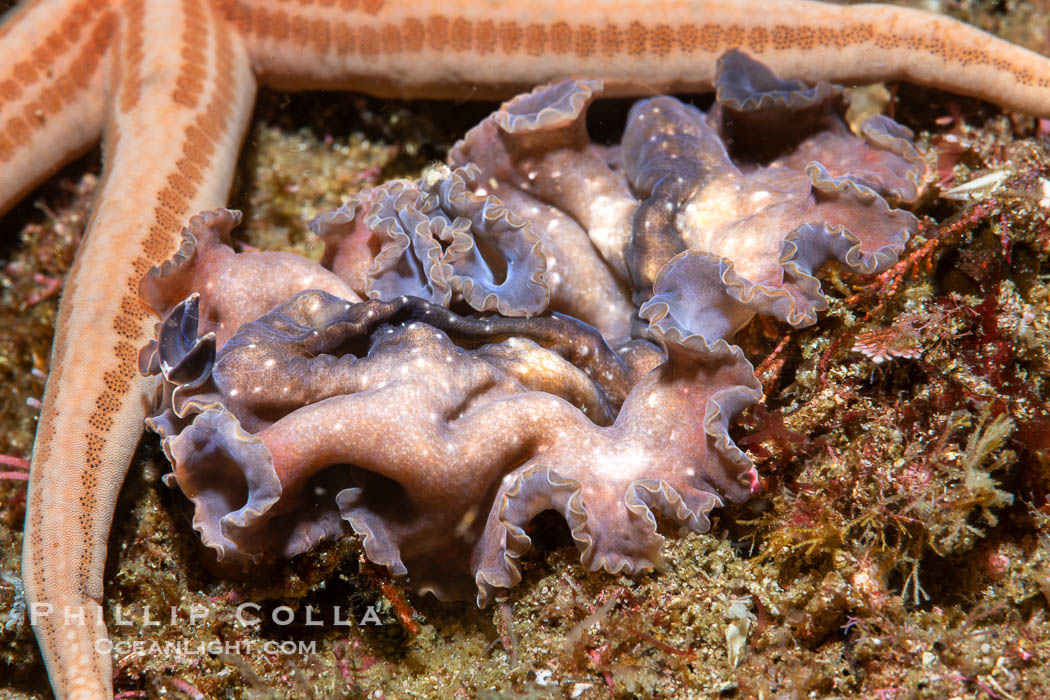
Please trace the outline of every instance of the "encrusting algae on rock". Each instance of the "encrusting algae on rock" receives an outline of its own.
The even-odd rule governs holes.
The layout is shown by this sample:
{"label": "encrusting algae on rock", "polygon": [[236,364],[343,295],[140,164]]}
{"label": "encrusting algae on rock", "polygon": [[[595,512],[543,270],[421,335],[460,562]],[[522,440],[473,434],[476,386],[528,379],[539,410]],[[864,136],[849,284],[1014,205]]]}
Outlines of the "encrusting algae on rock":
{"label": "encrusting algae on rock", "polygon": [[[117,605],[166,611],[177,605],[180,624],[124,629],[110,621],[115,641],[159,640],[317,641],[314,654],[117,655],[117,692],[143,693],[316,695],[426,694],[437,686],[467,696],[495,695],[509,686],[519,692],[589,696],[665,695],[920,697],[1035,697],[1050,692],[1046,675],[1050,584],[1046,419],[1050,236],[1045,223],[1049,154],[1032,120],[1011,120],[964,100],[939,96],[958,116],[925,107],[927,92],[904,90],[896,118],[919,133],[920,149],[945,191],[992,171],[1007,172],[999,187],[971,202],[928,197],[913,211],[923,219],[898,264],[872,279],[830,263],[819,274],[830,307],[812,327],[797,330],[760,316],[736,336],[761,380],[767,401],[741,417],[730,436],[753,458],[765,492],[742,506],[713,514],[713,537],[669,537],[661,570],[632,578],[587,572],[562,525],[543,515],[526,532],[537,546],[521,560],[523,582],[488,609],[398,594],[399,582],[359,559],[362,553],[352,540],[342,540],[240,583],[213,577],[199,570],[202,555],[182,501],[158,479],[167,468],[155,442],[141,451],[124,496],[125,523],[114,534],[119,559],[106,585]],[[259,602],[264,620],[278,605],[313,606],[327,619],[336,605],[358,622],[374,604],[383,626],[240,626],[234,614],[239,602]],[[40,694],[43,681],[32,640],[24,629],[0,631],[11,694]],[[877,364],[854,347],[864,335],[878,331],[908,351]],[[3,482],[4,536],[16,552],[20,483]],[[207,624],[192,629],[186,620],[196,603],[213,611]],[[17,431],[4,423],[12,451],[22,455]],[[0,583],[3,609],[14,602],[14,589]],[[661,522],[663,534],[675,535],[673,524]]]}

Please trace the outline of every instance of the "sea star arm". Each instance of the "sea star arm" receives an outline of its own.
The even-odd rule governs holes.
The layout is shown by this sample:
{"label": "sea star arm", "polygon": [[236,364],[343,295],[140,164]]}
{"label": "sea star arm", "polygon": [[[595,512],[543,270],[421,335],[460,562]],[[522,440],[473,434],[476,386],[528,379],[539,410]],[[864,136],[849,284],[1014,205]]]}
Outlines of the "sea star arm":
{"label": "sea star arm", "polygon": [[55,0],[21,7],[0,26],[0,215],[59,166],[81,154],[97,143],[103,127],[105,113],[104,98],[105,69],[103,59],[116,23],[116,15],[98,2]]}
{"label": "sea star arm", "polygon": [[[254,82],[246,54],[239,43],[228,41],[225,20],[202,1],[181,3],[135,2],[123,16],[115,52],[104,149],[104,185],[62,299],[50,375],[33,460],[23,552],[23,577],[29,603],[51,606],[51,614],[38,614],[33,626],[58,697],[97,698],[110,695],[111,656],[105,643],[106,631],[101,616],[104,565],[113,510],[128,464],[139,440],[149,385],[136,370],[137,353],[154,321],[138,300],[138,283],[145,272],[174,249],[179,224],[196,211],[224,203],[254,96]],[[167,27],[145,40],[144,25]]]}
{"label": "sea star arm", "polygon": [[524,11],[523,3],[464,0],[347,0],[329,4],[295,0],[278,4],[261,0],[221,0],[223,10],[244,37],[261,82],[280,88],[342,87],[390,97],[499,97],[572,75],[604,80],[606,96],[711,90],[716,59],[730,49],[742,49],[781,76],[813,82],[864,83],[898,79],[987,99],[1003,106],[1050,117],[1050,70],[1045,56],[1008,43],[963,22],[917,10],[876,4],[844,6],[798,0],[651,1],[532,0]]}

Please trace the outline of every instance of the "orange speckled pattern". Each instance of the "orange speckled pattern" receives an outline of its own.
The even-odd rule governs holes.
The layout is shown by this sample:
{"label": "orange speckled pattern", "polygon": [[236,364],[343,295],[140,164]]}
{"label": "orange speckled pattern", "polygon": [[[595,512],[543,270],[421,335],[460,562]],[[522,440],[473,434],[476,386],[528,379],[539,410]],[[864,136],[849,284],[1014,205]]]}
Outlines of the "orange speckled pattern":
{"label": "orange speckled pattern", "polygon": [[[381,68],[390,67],[382,85],[372,85],[370,91],[396,96],[452,96],[467,79],[489,97],[572,73],[602,79],[623,94],[638,92],[643,82],[651,90],[686,90],[709,86],[713,60],[729,49],[740,48],[772,66],[780,74],[810,80],[825,79],[847,83],[892,78],[907,79],[966,94],[991,96],[995,81],[999,81],[997,102],[1036,112],[1050,77],[1037,69],[1040,57],[1015,46],[1005,51],[1002,42],[958,22],[913,10],[875,5],[844,7],[805,2],[704,2],[700,11],[690,2],[534,2],[527,9],[465,2],[392,2],[321,7],[309,2],[271,3],[247,0],[223,0],[223,11],[245,37],[258,73],[275,84],[344,85],[355,88]],[[487,56],[486,63],[463,62],[469,56]]]}
{"label": "orange speckled pattern", "polygon": [[[100,618],[107,538],[117,495],[142,430],[150,382],[136,374],[134,356],[153,320],[138,301],[138,281],[148,268],[170,255],[189,216],[224,204],[258,81],[282,89],[354,89],[385,97],[498,97],[567,75],[605,79],[608,95],[709,90],[717,57],[730,48],[743,48],[784,77],[852,83],[899,78],[990,100],[1008,107],[1050,117],[1050,63],[1044,58],[955,21],[908,9],[875,5],[841,7],[808,2],[637,0],[509,0],[503,3],[423,0],[38,0],[17,5],[0,23],[0,215],[58,167],[104,141],[104,182],[83,243],[64,289],[30,481],[23,562],[28,602],[53,606],[54,615],[38,617],[34,626],[55,692],[61,698],[111,698],[111,657],[94,649],[107,635]],[[84,624],[65,623],[61,610],[84,608]]]}

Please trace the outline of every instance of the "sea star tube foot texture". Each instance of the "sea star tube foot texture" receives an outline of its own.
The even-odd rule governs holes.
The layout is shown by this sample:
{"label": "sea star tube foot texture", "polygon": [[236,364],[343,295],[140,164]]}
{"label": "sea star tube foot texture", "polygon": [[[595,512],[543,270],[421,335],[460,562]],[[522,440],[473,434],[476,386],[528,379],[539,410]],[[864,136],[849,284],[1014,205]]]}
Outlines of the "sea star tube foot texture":
{"label": "sea star tube foot texture", "polygon": [[[783,81],[744,54],[730,53],[719,63],[717,103],[707,114],[666,96],[645,100],[632,107],[621,145],[591,145],[584,123],[587,107],[603,88],[598,81],[564,81],[513,99],[468,134],[449,156],[454,169],[434,169],[417,182],[398,181],[364,192],[313,223],[327,247],[321,263],[294,264],[278,253],[235,254],[226,243],[234,212],[207,212],[190,221],[181,253],[146,277],[142,292],[163,319],[139,360],[143,372],[164,377],[157,411],[150,421],[175,469],[165,480],[194,502],[194,527],[222,561],[244,565],[305,552],[320,540],[353,530],[361,537],[367,558],[443,599],[476,595],[479,605],[521,580],[517,562],[531,544],[524,527],[544,509],[562,515],[588,569],[633,573],[658,565],[661,547],[654,512],[692,531],[707,531],[712,508],[746,499],[758,485],[752,464],[728,436],[731,418],[761,398],[761,388],[732,335],[757,312],[797,326],[811,324],[826,303],[814,274],[830,258],[869,274],[896,260],[917,220],[887,203],[917,198],[926,172],[904,129],[882,117],[867,120],[855,137],[843,123],[840,87]],[[224,298],[275,300],[256,288],[262,268],[272,289],[296,293],[256,319],[238,303],[240,326],[231,328]],[[728,133],[741,120],[762,128],[754,138]],[[352,288],[352,297],[336,296],[340,283]],[[850,152],[859,158],[859,174],[851,172]]]}

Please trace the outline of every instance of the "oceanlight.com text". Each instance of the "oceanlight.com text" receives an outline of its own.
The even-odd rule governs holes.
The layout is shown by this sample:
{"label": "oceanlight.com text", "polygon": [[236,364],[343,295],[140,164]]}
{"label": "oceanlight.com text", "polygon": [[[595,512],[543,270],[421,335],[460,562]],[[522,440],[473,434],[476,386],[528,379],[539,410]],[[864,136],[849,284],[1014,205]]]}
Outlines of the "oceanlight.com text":
{"label": "oceanlight.com text", "polygon": [[96,653],[106,655],[114,654],[120,657],[128,656],[163,655],[167,657],[217,655],[225,654],[243,656],[249,656],[260,653],[270,655],[304,655],[316,653],[316,640],[304,641],[251,640],[229,641],[212,640],[208,641],[176,640],[169,641],[127,640],[113,642],[108,639],[100,639],[95,644]]}

